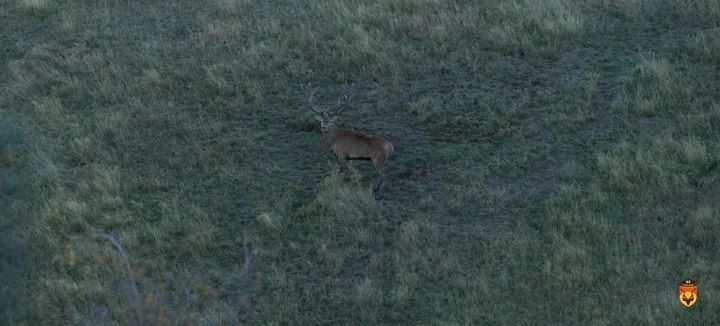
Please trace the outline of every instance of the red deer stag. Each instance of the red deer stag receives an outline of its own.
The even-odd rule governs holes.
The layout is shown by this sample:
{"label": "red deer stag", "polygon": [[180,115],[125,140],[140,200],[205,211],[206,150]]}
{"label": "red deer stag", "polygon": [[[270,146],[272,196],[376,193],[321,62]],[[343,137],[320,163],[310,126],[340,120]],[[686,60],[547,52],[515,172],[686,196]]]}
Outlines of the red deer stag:
{"label": "red deer stag", "polygon": [[322,135],[333,151],[336,155],[342,170],[347,170],[347,160],[371,160],[376,168],[378,177],[373,188],[376,198],[379,198],[379,190],[385,179],[385,166],[388,159],[393,151],[393,146],[389,141],[382,137],[350,129],[338,128],[335,124],[337,119],[337,115],[351,105],[356,92],[355,88],[353,83],[346,92],[341,103],[342,107],[334,113],[327,110],[320,111],[316,108],[314,102],[314,90],[309,85],[303,87],[305,104],[316,114],[316,118],[321,124],[321,131]]}

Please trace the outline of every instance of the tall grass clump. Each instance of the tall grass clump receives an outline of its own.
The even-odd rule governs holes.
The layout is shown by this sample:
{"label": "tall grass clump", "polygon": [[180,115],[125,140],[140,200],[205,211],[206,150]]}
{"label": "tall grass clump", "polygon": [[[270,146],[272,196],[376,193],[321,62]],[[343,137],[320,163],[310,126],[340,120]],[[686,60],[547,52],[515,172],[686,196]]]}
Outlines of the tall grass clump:
{"label": "tall grass clump", "polygon": [[232,15],[235,14],[242,14],[242,11],[245,10],[250,1],[246,0],[215,0],[215,4],[218,8],[220,10],[226,14]]}
{"label": "tall grass clump", "polygon": [[666,58],[659,58],[654,55],[640,55],[640,62],[635,66],[626,82],[626,99],[631,107],[640,115],[645,116],[665,115],[677,111],[689,110],[694,104],[690,96],[693,91],[693,85],[678,75],[673,66]]}
{"label": "tall grass clump", "polygon": [[45,14],[50,8],[49,0],[18,0],[18,6],[27,13],[35,15]]}
{"label": "tall grass clump", "polygon": [[691,0],[687,1],[675,0],[631,0],[623,1],[601,0],[595,0],[594,3],[599,5],[612,12],[621,14],[628,18],[641,22],[646,23],[659,19],[678,19],[685,22],[696,21],[711,22],[720,16],[720,4],[714,0]]}
{"label": "tall grass clump", "polygon": [[716,164],[715,159],[708,150],[705,144],[698,139],[689,139],[677,140],[670,138],[663,138],[651,142],[645,146],[634,146],[628,143],[621,144],[618,148],[610,152],[599,155],[597,159],[599,167],[609,189],[622,196],[634,196],[638,198],[662,200],[671,194],[679,195],[690,190],[691,184],[695,184],[709,172],[710,167]]}
{"label": "tall grass clump", "polygon": [[487,19],[489,24],[488,39],[502,48],[529,50],[546,46],[555,46],[568,39],[574,39],[582,36],[586,27],[586,19],[578,2],[561,0],[541,1],[533,1],[518,0],[499,3],[488,12]]}
{"label": "tall grass clump", "polygon": [[697,33],[697,34],[689,43],[689,48],[694,55],[702,60],[714,63],[720,62],[720,29],[714,28],[712,29],[704,30]]}

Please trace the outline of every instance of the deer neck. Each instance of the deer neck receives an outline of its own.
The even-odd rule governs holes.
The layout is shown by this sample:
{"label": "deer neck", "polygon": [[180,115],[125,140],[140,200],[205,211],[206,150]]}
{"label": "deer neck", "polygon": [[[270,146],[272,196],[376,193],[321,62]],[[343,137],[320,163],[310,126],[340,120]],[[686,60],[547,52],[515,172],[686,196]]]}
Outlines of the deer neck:
{"label": "deer neck", "polygon": [[324,136],[324,137],[328,143],[332,143],[339,135],[339,128],[338,128],[334,126],[329,126],[327,131]]}

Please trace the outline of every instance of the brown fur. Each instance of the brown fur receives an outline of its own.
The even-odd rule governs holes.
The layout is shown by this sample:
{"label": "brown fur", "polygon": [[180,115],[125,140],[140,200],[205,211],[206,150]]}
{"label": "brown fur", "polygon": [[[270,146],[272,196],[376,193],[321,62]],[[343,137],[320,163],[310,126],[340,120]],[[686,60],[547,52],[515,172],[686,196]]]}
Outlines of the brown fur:
{"label": "brown fur", "polygon": [[391,143],[382,137],[350,129],[336,128],[328,120],[328,126],[327,131],[324,136],[327,142],[337,157],[344,169],[348,160],[371,160],[375,167],[379,177],[374,187],[375,192],[379,190],[385,178],[385,166],[394,149]]}

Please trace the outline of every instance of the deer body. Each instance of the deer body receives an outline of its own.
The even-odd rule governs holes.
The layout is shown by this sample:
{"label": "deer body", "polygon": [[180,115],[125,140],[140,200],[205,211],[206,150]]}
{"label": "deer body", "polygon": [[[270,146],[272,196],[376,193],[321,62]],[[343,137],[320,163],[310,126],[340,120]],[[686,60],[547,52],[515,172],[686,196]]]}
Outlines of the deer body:
{"label": "deer body", "polygon": [[381,186],[384,181],[385,175],[385,166],[387,161],[394,149],[392,144],[383,137],[366,133],[360,131],[335,127],[336,115],[349,106],[350,100],[354,97],[355,91],[353,86],[345,96],[345,105],[340,111],[332,113],[328,111],[319,111],[315,109],[313,102],[313,94],[310,89],[306,89],[307,103],[310,109],[317,114],[316,118],[321,124],[321,133],[330,147],[337,157],[342,169],[346,170],[348,160],[368,160],[372,161],[378,174],[378,178],[373,188],[377,197]]}
{"label": "deer body", "polygon": [[388,141],[381,137],[350,129],[337,128],[331,126],[325,134],[325,138],[341,164],[345,165],[347,160],[371,160],[375,166],[380,175],[384,177],[384,169],[385,163],[393,152],[393,145]]}

